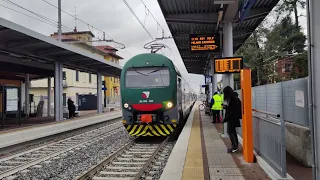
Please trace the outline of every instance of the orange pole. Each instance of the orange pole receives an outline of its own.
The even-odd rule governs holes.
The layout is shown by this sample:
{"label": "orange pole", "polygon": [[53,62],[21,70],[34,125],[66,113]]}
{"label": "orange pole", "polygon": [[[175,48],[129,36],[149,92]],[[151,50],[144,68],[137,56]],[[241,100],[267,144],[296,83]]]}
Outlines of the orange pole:
{"label": "orange pole", "polygon": [[252,104],[251,83],[251,70],[249,69],[244,69],[242,70],[241,71],[241,82],[242,112],[242,124],[243,152],[244,160],[249,163],[253,163],[254,159],[253,148],[253,139],[252,118]]}

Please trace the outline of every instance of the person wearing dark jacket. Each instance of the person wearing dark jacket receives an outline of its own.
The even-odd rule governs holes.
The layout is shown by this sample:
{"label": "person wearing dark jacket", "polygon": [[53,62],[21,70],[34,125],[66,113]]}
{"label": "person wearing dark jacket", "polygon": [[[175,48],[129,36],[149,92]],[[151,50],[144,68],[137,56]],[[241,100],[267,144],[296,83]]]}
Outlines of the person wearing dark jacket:
{"label": "person wearing dark jacket", "polygon": [[241,127],[240,123],[240,119],[242,119],[241,104],[241,102],[237,95],[230,86],[228,86],[223,89],[226,104],[223,106],[226,111],[225,117],[223,123],[227,123],[227,132],[230,138],[231,144],[232,144],[232,148],[228,149],[228,153],[233,153],[238,151],[238,139],[236,129],[237,127]]}
{"label": "person wearing dark jacket", "polygon": [[69,118],[75,117],[75,109],[74,100],[73,102],[69,96],[67,103],[68,104]]}

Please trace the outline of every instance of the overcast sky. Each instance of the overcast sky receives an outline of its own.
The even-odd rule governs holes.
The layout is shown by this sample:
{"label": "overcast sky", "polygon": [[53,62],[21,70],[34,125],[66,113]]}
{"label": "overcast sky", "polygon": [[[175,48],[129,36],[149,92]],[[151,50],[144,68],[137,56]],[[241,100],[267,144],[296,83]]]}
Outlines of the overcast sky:
{"label": "overcast sky", "polygon": [[[118,54],[125,59],[120,63],[122,65],[133,56],[142,53],[149,52],[142,47],[152,40],[136,19],[122,0],[66,0],[62,0],[62,9],[67,12],[74,15],[76,6],[76,14],[78,18],[93,26],[90,26],[77,20],[77,27],[78,31],[92,30],[96,37],[102,38],[102,33],[94,28],[97,28],[104,31],[116,41],[122,43],[126,46],[126,50],[119,50]],[[42,34],[47,35],[57,31],[56,27],[15,12],[2,6],[5,6],[24,13],[41,20],[41,18],[22,9],[6,2],[8,0],[0,0],[0,17],[4,18],[26,27]],[[174,63],[192,86],[194,90],[199,91],[199,85],[204,83],[204,78],[200,75],[188,74],[183,63],[173,39],[169,39],[162,42],[171,47],[158,52],[172,59]],[[45,2],[46,1],[57,6],[58,0],[10,0],[25,8],[44,16],[57,22],[58,16],[58,10]],[[161,28],[156,23],[150,14],[146,13],[144,6],[140,0],[126,0],[137,15],[139,19],[143,22],[153,38],[161,37]],[[144,2],[157,20],[164,29],[165,36],[171,35],[160,8],[156,0],[144,0]],[[74,28],[75,24],[74,18],[62,12],[62,23],[64,27],[63,31],[70,31]],[[116,47],[118,45],[105,43],[104,44]],[[303,18],[302,26],[305,27],[305,18]]]}

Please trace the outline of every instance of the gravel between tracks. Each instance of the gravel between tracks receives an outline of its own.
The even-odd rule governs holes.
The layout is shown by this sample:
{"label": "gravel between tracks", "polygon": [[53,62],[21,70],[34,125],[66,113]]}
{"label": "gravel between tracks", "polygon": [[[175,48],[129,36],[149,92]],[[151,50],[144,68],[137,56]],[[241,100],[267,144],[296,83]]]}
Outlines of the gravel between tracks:
{"label": "gravel between tracks", "polygon": [[83,147],[74,149],[64,154],[64,156],[58,156],[33,167],[27,169],[27,171],[23,171],[15,174],[11,177],[16,177],[13,179],[22,180],[36,180],[45,179],[60,180],[64,179],[66,180],[73,179],[99,162],[104,158],[114,152],[118,149],[125,144],[130,141],[130,137],[124,128],[118,132],[105,137],[104,138],[89,144]]}

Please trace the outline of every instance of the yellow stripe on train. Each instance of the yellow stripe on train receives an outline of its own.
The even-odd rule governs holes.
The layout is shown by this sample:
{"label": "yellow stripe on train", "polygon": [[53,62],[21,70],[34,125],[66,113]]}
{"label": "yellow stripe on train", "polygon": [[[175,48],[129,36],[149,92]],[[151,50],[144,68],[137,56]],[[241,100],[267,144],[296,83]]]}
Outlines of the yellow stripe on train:
{"label": "yellow stripe on train", "polygon": [[125,127],[128,132],[131,136],[167,136],[174,132],[174,128],[175,129],[177,125],[175,124],[170,125],[166,125],[160,124],[162,125],[125,125]]}

